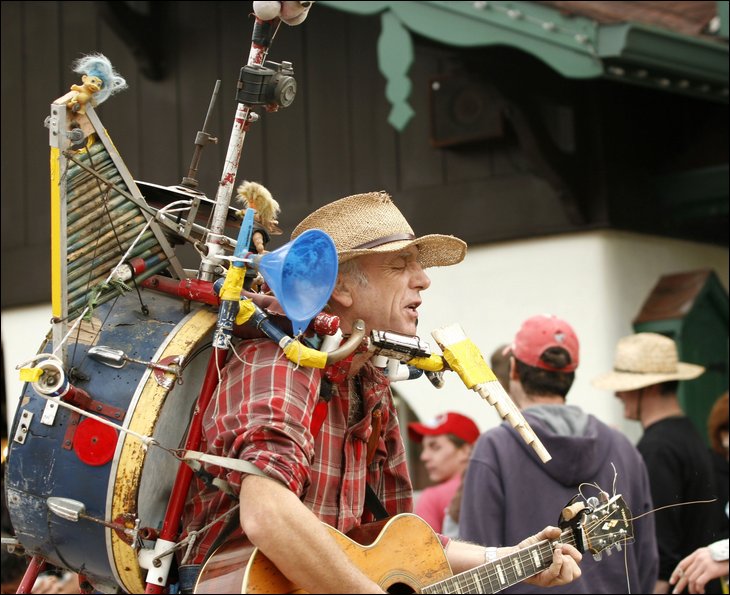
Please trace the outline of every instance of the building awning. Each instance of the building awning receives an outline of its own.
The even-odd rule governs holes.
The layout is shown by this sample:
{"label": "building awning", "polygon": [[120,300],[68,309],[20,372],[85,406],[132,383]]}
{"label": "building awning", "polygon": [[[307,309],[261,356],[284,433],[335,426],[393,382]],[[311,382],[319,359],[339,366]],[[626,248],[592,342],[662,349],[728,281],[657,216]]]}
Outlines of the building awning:
{"label": "building awning", "polygon": [[[381,14],[382,28],[377,50],[379,67],[388,82],[387,96],[393,107],[388,121],[397,129],[402,131],[413,113],[408,103],[410,84],[407,73],[413,60],[412,33],[449,45],[460,47],[510,46],[531,54],[565,77],[580,79],[603,78],[689,95],[716,102],[728,102],[727,2],[568,2],[442,1],[356,1],[323,0],[320,4],[351,13],[365,15]],[[725,13],[718,16],[718,9]]]}

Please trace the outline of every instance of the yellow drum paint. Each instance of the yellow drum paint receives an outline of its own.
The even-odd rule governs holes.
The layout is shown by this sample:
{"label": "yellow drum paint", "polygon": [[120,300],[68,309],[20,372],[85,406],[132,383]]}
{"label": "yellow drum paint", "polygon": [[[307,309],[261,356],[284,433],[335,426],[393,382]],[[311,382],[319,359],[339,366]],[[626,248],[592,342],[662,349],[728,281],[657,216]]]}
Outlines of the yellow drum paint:
{"label": "yellow drum paint", "polygon": [[60,152],[58,148],[50,147],[50,186],[51,208],[51,230],[52,304],[52,316],[57,317],[62,317],[62,295],[61,274],[62,270],[61,263],[61,208],[60,185]]}

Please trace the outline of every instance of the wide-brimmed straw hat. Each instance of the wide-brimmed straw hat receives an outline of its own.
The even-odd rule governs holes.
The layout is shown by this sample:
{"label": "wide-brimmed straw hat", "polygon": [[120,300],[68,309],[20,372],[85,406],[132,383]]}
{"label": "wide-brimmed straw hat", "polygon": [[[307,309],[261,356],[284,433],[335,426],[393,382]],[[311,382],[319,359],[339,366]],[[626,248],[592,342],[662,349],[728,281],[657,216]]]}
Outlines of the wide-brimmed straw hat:
{"label": "wide-brimmed straw hat", "polygon": [[679,361],[675,342],[671,339],[659,334],[647,332],[631,335],[620,339],[616,348],[613,371],[595,378],[591,383],[597,388],[618,392],[634,390],[669,381],[694,379],[704,373],[705,367]]}
{"label": "wide-brimmed straw hat", "polygon": [[419,261],[422,267],[446,266],[458,263],[465,257],[467,246],[465,242],[453,236],[434,234],[416,237],[410,225],[386,192],[373,192],[345,197],[323,206],[308,216],[296,227],[291,236],[292,240],[309,229],[319,229],[330,235],[333,240],[341,263],[361,255],[376,253],[387,253],[400,251],[412,245],[419,246]]}

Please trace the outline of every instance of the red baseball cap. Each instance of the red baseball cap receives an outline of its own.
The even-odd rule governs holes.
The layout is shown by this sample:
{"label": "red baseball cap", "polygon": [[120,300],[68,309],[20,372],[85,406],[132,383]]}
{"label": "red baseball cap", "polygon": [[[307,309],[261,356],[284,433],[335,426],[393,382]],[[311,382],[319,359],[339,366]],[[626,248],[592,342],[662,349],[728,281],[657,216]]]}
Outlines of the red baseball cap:
{"label": "red baseball cap", "polygon": [[[528,365],[551,371],[572,372],[577,368],[579,361],[579,341],[572,327],[566,322],[553,315],[537,315],[528,319],[523,323],[514,340],[511,350],[512,354],[519,360]],[[539,357],[550,347],[560,347],[568,351],[572,362],[563,368],[555,368],[542,361]]]}
{"label": "red baseball cap", "polygon": [[424,436],[436,436],[450,434],[455,436],[471,444],[475,442],[480,435],[480,431],[477,425],[469,418],[461,414],[454,412],[446,412],[427,422],[423,423],[412,422],[408,424],[408,433],[411,440],[418,443],[422,442]]}

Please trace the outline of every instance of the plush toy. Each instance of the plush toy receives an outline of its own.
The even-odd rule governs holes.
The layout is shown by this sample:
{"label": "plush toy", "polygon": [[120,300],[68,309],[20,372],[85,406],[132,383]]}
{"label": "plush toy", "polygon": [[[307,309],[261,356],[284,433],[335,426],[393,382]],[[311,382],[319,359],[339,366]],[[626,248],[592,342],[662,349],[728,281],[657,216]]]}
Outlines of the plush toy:
{"label": "plush toy", "polygon": [[277,225],[280,208],[278,203],[264,186],[255,182],[245,181],[237,189],[238,199],[243,208],[238,214],[243,214],[243,210],[250,207],[256,210],[254,218],[254,227],[251,240],[250,251],[262,254],[266,251],[265,247],[271,236],[281,234],[282,230]]}
{"label": "plush toy", "polygon": [[254,1],[253,6],[254,12],[260,20],[268,21],[278,17],[283,22],[292,26],[302,23],[306,18],[311,7],[314,2],[300,1]]}
{"label": "plush toy", "polygon": [[82,75],[82,85],[73,84],[70,89],[76,94],[67,102],[67,107],[77,113],[84,114],[86,104],[90,102],[95,107],[105,101],[112,95],[128,87],[125,80],[115,71],[110,61],[104,55],[96,53],[84,56],[73,63],[73,71]]}

